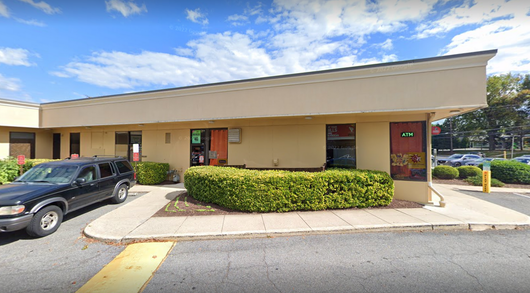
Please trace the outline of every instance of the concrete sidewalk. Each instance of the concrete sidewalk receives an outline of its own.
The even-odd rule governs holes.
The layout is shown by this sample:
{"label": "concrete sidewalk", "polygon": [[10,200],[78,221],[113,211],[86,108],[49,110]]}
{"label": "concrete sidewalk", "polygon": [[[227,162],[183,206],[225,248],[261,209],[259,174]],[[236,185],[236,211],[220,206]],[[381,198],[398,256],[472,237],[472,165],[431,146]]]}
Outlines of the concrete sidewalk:
{"label": "concrete sidewalk", "polygon": [[[268,237],[280,235],[305,235],[309,234],[341,232],[345,233],[374,231],[435,230],[447,229],[454,230],[514,229],[518,227],[530,227],[530,217],[521,213],[460,193],[462,189],[468,190],[475,187],[436,184],[435,188],[445,197],[447,204],[445,208],[430,206],[408,209],[378,209],[336,210],[238,215],[195,216],[191,217],[151,217],[160,209],[175,197],[175,192],[185,190],[182,184],[163,186],[134,186],[129,193],[148,193],[108,213],[89,224],[84,230],[85,236],[103,241],[124,242],[159,240],[180,240],[245,237]],[[502,192],[514,192],[503,188]]]}

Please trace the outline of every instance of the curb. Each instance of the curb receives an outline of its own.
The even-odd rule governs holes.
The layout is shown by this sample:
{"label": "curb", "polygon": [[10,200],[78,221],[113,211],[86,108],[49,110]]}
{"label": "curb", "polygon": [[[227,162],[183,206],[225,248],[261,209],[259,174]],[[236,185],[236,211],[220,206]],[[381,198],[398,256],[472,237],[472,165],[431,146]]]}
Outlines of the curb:
{"label": "curb", "polygon": [[132,237],[126,236],[122,238],[93,235],[88,231],[82,233],[88,238],[109,243],[127,244],[141,242],[178,241],[220,240],[240,239],[261,238],[268,238],[315,235],[340,234],[366,233],[389,232],[413,232],[436,231],[468,231],[477,232],[489,230],[507,230],[530,229],[530,223],[499,223],[495,224],[487,223],[463,223],[461,224],[416,224],[388,227],[372,227],[339,229],[335,228],[325,229],[296,231],[274,232],[235,232],[212,234],[194,234],[168,235],[154,235],[136,236]]}

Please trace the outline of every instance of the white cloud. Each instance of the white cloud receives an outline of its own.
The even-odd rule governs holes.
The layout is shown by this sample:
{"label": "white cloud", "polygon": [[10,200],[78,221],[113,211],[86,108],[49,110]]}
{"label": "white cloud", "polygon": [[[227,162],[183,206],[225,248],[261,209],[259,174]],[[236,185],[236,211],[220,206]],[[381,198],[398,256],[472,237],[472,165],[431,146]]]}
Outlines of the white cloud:
{"label": "white cloud", "polygon": [[20,89],[20,80],[15,78],[7,78],[0,74],[0,91],[12,91],[10,92],[19,91]]}
{"label": "white cloud", "polygon": [[[270,27],[262,31],[248,30],[244,33],[229,32],[214,34],[202,33],[182,47],[175,48],[174,54],[145,51],[138,53],[99,51],[88,57],[69,63],[53,75],[73,77],[84,82],[104,87],[130,89],[149,86],[182,86],[248,78],[368,64],[397,61],[398,57],[392,52],[394,45],[392,38],[394,33],[405,34],[410,25],[422,23],[430,16],[436,1],[432,0],[384,0],[377,2],[361,0],[337,0],[333,1],[315,0],[276,0],[271,9],[265,12],[261,5],[246,9],[242,14],[232,14],[226,20],[235,22],[250,21],[251,16],[257,17],[255,21],[268,22]],[[200,9],[186,11],[189,20],[200,23],[207,21]],[[367,47],[363,45],[374,35],[385,36],[384,41]],[[485,50],[484,46],[467,51]],[[455,44],[461,44],[465,41],[455,39]],[[458,48],[449,46],[447,51]],[[480,38],[469,35],[468,38]]]}
{"label": "white cloud", "polygon": [[492,6],[487,6],[482,14],[476,11],[472,14],[480,14],[486,17],[489,21],[477,28],[466,31],[453,37],[450,44],[445,47],[442,53],[447,54],[453,54],[483,50],[490,49],[498,49],[498,55],[488,62],[488,73],[526,72],[530,72],[530,17],[527,12],[530,11],[530,3],[526,1],[511,1],[497,9],[492,9]]}
{"label": "white cloud", "polygon": [[185,9],[187,17],[187,19],[193,21],[191,22],[199,23],[205,25],[209,23],[208,18],[207,20],[206,15],[200,12],[200,8],[198,8],[194,10]]}
{"label": "white cloud", "polygon": [[393,43],[391,39],[386,39],[385,42],[378,44],[374,45],[384,50],[392,50],[393,48]]}
{"label": "white cloud", "polygon": [[46,26],[46,24],[42,22],[35,20],[26,20],[18,18],[14,18],[17,22],[29,25],[32,25],[42,27]]}
{"label": "white cloud", "polygon": [[147,12],[147,9],[144,3],[142,6],[139,6],[132,1],[127,2],[120,0],[108,0],[110,1],[105,1],[106,5],[106,9],[108,13],[109,12],[116,11],[120,13],[125,17],[136,14],[140,14],[143,12]]}
{"label": "white cloud", "polygon": [[3,64],[21,66],[31,66],[32,64],[28,62],[28,59],[29,51],[22,49],[4,48],[0,48],[0,64],[3,63]]}
{"label": "white cloud", "polygon": [[43,1],[37,2],[32,1],[34,0],[19,0],[19,1],[27,3],[40,10],[41,10],[47,14],[52,14],[61,13],[61,10],[58,8],[54,8],[50,6],[50,5]]}
{"label": "white cloud", "polygon": [[465,0],[462,5],[451,8],[450,12],[445,15],[438,20],[422,24],[417,27],[418,32],[415,37],[420,38],[425,38],[433,36],[439,36],[456,28],[468,25],[477,25],[486,24],[489,22],[495,22],[502,19],[512,18],[519,14],[519,17],[528,13],[530,9],[530,3],[526,0],[513,0],[506,2],[491,0],[483,0],[479,1]]}
{"label": "white cloud", "polygon": [[0,15],[4,17],[9,18],[10,16],[9,10],[8,9],[6,5],[0,0]]}
{"label": "white cloud", "polygon": [[233,15],[228,16],[227,21],[232,22],[230,23],[234,26],[238,26],[246,24],[249,22],[247,17],[248,16],[235,14]]}

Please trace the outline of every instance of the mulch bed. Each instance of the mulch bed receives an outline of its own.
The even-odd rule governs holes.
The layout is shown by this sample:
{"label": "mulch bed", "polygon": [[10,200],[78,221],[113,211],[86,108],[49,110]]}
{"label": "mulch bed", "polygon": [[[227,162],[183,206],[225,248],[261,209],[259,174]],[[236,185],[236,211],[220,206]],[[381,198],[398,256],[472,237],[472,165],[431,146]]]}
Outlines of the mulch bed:
{"label": "mulch bed", "polygon": [[[460,179],[434,179],[433,177],[432,182],[436,184],[446,184],[455,185],[474,186]],[[530,185],[526,184],[505,184],[505,186],[501,188],[511,188],[530,189]]]}
{"label": "mulch bed", "polygon": [[[160,209],[153,217],[180,217],[197,216],[220,215],[253,214],[260,214],[258,213],[253,213],[237,211],[214,204],[201,202],[195,199],[186,192],[184,191],[175,193],[175,199],[171,200],[168,204]],[[397,199],[393,199],[389,206],[371,207],[366,209],[396,209],[419,208],[423,207],[423,205],[415,202]],[[470,184],[460,179],[433,179],[433,183],[438,184],[465,185],[470,186]],[[530,186],[523,184],[506,184],[505,187],[512,188],[521,188],[527,191],[530,190]],[[162,182],[163,185],[169,184],[173,184],[173,182],[168,181],[166,182]],[[354,210],[359,208],[350,208]]]}
{"label": "mulch bed", "polygon": [[[258,213],[243,212],[226,208],[215,204],[201,202],[195,199],[183,191],[182,193],[176,194],[176,198],[163,207],[152,216],[155,217],[172,217],[193,216],[216,215],[247,214],[260,214]],[[381,209],[404,208],[420,208],[424,206],[414,202],[394,199],[389,206],[377,207],[372,207],[367,209]],[[356,207],[351,209],[357,209]]]}
{"label": "mulch bed", "polygon": [[[171,200],[167,205],[163,207],[152,216],[157,217],[178,217],[193,216],[216,215],[245,214],[260,214],[256,213],[243,212],[226,208],[215,204],[202,202],[195,199],[184,191],[175,194],[175,199]],[[389,206],[371,207],[366,209],[384,209],[407,208],[420,208],[424,205],[415,202],[393,199]],[[433,179],[433,183],[438,184],[465,185],[470,186],[470,184],[460,179],[445,180],[439,179]],[[505,187],[510,188],[520,188],[528,190],[530,189],[530,185],[518,184],[506,184]],[[174,183],[169,181],[161,183],[162,185],[172,184]],[[359,208],[350,208],[354,210]]]}

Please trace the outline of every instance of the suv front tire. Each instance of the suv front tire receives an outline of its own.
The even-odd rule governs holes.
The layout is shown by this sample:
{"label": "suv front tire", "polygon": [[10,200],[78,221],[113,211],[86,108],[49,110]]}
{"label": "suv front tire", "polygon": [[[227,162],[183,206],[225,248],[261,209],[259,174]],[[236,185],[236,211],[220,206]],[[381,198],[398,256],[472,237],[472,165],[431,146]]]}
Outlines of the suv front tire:
{"label": "suv front tire", "polygon": [[55,205],[51,205],[43,208],[36,213],[33,217],[30,223],[26,228],[26,232],[31,236],[36,237],[43,237],[49,235],[53,233],[58,229],[61,224],[63,217],[63,213],[62,209]]}

